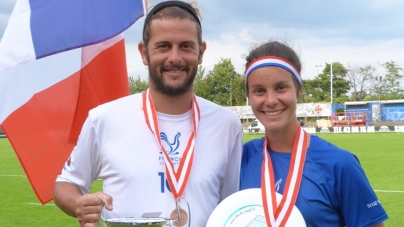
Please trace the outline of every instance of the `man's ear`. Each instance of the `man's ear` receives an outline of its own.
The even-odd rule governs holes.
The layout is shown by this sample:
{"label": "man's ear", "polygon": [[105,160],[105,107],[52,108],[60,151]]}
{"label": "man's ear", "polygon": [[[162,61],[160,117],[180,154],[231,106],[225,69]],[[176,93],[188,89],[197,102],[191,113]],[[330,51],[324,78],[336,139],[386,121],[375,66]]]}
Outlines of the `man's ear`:
{"label": "man's ear", "polygon": [[147,66],[148,66],[147,52],[147,48],[143,42],[140,42],[138,45],[138,49],[142,59],[143,64]]}
{"label": "man's ear", "polygon": [[203,41],[201,47],[200,46],[200,51],[199,55],[198,64],[202,64],[203,59],[203,55],[207,47],[206,42]]}

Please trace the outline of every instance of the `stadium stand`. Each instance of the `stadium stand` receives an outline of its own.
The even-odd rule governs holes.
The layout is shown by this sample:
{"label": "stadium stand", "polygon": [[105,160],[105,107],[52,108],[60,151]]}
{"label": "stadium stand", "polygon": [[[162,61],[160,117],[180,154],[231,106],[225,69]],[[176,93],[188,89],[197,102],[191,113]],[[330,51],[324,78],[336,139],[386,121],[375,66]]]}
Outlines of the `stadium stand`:
{"label": "stadium stand", "polygon": [[339,112],[337,113],[332,113],[331,118],[331,127],[340,126],[365,126],[366,124],[369,120],[366,112]]}

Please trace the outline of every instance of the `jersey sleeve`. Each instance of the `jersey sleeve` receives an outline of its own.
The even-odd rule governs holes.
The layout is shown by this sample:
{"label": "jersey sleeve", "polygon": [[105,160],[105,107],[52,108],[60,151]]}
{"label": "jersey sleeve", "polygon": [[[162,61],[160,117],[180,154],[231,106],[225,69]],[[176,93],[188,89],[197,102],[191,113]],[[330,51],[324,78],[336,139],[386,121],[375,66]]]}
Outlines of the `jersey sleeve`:
{"label": "jersey sleeve", "polygon": [[262,150],[263,142],[263,138],[260,139],[255,139],[248,142],[244,144],[243,151],[241,167],[240,184],[240,189],[242,190],[252,188],[261,188],[261,170],[263,159]]}
{"label": "jersey sleeve", "polygon": [[356,156],[349,154],[344,157],[344,162],[336,167],[335,178],[339,179],[336,183],[337,195],[340,211],[347,227],[368,226],[372,226],[382,222],[388,218],[388,217],[370,184]]}
{"label": "jersey sleeve", "polygon": [[79,136],[77,144],[74,148],[69,158],[65,164],[63,168],[62,173],[57,177],[56,182],[67,182],[72,183],[79,187],[79,188],[84,195],[90,193],[91,184],[97,177],[100,167],[97,163],[99,158],[97,155],[99,150],[99,144],[97,141],[97,137],[92,123],[90,117],[88,117],[83,125],[82,130]]}
{"label": "jersey sleeve", "polygon": [[229,155],[228,163],[226,173],[223,184],[221,187],[220,196],[220,200],[219,202],[223,200],[228,196],[238,191],[239,189],[240,171],[243,142],[242,137],[242,131],[240,130],[237,134],[235,138],[233,146]]}

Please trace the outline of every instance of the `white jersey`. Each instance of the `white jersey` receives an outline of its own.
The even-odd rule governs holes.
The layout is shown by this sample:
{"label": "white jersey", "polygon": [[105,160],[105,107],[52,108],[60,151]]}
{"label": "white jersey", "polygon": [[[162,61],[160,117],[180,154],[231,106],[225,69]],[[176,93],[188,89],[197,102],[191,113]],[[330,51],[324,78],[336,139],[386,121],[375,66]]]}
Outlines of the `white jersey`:
{"label": "white jersey", "polygon": [[[84,194],[89,193],[92,182],[97,179],[103,179],[103,191],[113,197],[113,211],[105,213],[105,218],[140,217],[145,213],[154,212],[162,212],[161,217],[168,217],[175,208],[175,201],[167,183],[165,172],[164,157],[153,133],[147,126],[142,109],[142,94],[135,94],[100,106],[90,111],[88,118],[84,124],[76,146],[57,181],[62,182],[70,182],[78,186]],[[188,183],[183,196],[189,203],[191,212],[191,226],[196,227],[205,226],[210,214],[220,201],[239,189],[239,176],[242,151],[242,131],[239,119],[230,111],[197,96],[201,119],[196,134],[194,159]],[[173,116],[172,115],[158,114],[161,142],[176,167],[177,167],[192,130],[191,111],[185,114]],[[187,212],[187,204],[182,200],[180,206]]]}

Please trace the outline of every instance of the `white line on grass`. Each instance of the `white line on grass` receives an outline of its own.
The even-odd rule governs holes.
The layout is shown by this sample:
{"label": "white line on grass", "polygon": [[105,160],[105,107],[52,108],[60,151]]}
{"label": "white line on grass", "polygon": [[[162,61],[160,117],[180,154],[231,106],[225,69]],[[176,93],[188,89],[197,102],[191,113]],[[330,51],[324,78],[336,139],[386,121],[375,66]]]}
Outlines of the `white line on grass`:
{"label": "white line on grass", "polygon": [[374,190],[375,192],[379,192],[394,193],[404,193],[404,191],[397,191],[383,190]]}
{"label": "white line on grass", "polygon": [[[404,191],[396,190],[395,191],[389,190],[373,190],[376,192],[394,193],[404,193]],[[23,175],[14,175],[0,174],[0,177],[24,177],[24,178],[27,176]],[[34,204],[37,205],[42,205],[40,204]],[[101,179],[96,179],[99,180]]]}
{"label": "white line on grass", "polygon": [[[0,174],[0,177],[21,177],[26,178],[26,175],[12,175],[4,174]],[[98,181],[99,180],[103,180],[101,179],[95,179]]]}
{"label": "white line on grass", "polygon": [[55,206],[55,204],[48,204],[34,203],[26,203],[24,204],[31,205],[35,205],[48,206]]}

